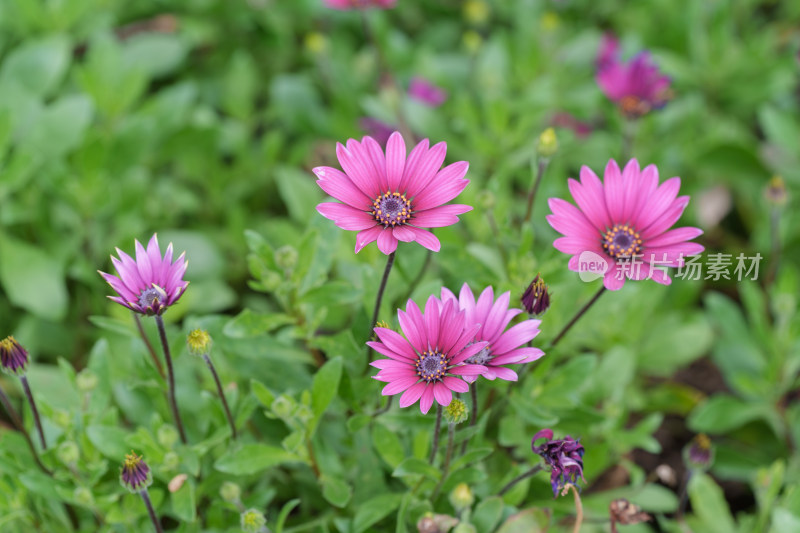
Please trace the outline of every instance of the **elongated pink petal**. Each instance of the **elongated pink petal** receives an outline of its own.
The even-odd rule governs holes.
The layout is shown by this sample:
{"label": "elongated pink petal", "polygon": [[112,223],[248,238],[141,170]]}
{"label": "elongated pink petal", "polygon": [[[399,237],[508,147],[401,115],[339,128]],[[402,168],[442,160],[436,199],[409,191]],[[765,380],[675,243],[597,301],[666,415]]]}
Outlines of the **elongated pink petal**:
{"label": "elongated pink petal", "polygon": [[378,249],[383,253],[387,255],[391,254],[396,250],[398,245],[398,241],[393,235],[391,228],[386,228],[378,235],[377,242]]}
{"label": "elongated pink petal", "polygon": [[428,149],[429,143],[428,139],[422,139],[411,151],[406,161],[404,172],[398,191],[410,197],[409,188],[410,179],[416,175],[424,156],[428,153]]}
{"label": "elongated pink petal", "polygon": [[477,354],[484,348],[488,346],[488,343],[484,341],[480,341],[466,347],[454,357],[452,358],[451,363],[454,364],[459,364],[463,362],[470,357]]}
{"label": "elongated pink petal", "polygon": [[[337,142],[336,152],[339,162],[347,176],[360,191],[366,196],[371,199],[376,198],[380,192],[380,183],[376,180],[371,179],[369,175],[364,172],[363,167],[357,158],[346,148],[341,144]],[[352,146],[350,140],[347,144]]]}
{"label": "elongated pink petal", "polygon": [[508,381],[518,381],[518,375],[512,370],[501,366],[493,367],[492,370],[496,377]]}
{"label": "elongated pink petal", "polygon": [[553,214],[546,217],[547,220],[554,229],[566,236],[575,236],[579,237],[589,235],[598,234],[597,230],[578,208],[567,202],[558,198],[550,198],[548,202]]}
{"label": "elongated pink petal", "polygon": [[395,239],[404,242],[413,242],[416,238],[416,234],[407,226],[400,226],[392,228],[392,233]]}
{"label": "elongated pink petal", "polygon": [[689,196],[681,196],[657,218],[648,226],[640,232],[642,239],[650,239],[664,232],[670,228],[676,223],[683,213],[689,201]]}
{"label": "elongated pink petal", "polygon": [[455,392],[464,393],[469,392],[469,386],[464,380],[450,376],[446,376],[443,378],[443,382],[446,387]]}
{"label": "elongated pink petal", "polygon": [[362,147],[367,158],[371,161],[374,171],[380,182],[381,190],[390,190],[386,173],[386,160],[383,152],[380,146],[372,137],[367,136],[362,139]]}
{"label": "elongated pink petal", "polygon": [[400,378],[395,381],[393,381],[388,384],[383,388],[382,393],[384,396],[396,394],[407,389],[416,383],[418,379],[415,375],[410,377]]}
{"label": "elongated pink petal", "polygon": [[603,282],[606,289],[613,291],[620,290],[623,286],[625,282],[625,277],[620,271],[619,267],[610,270],[604,275]]}
{"label": "elongated pink petal", "polygon": [[381,369],[401,369],[408,368],[413,370],[414,367],[410,364],[406,362],[402,362],[391,359],[377,359],[377,360],[370,362],[370,366]]}
{"label": "elongated pink petal", "polygon": [[660,247],[675,244],[693,239],[703,234],[702,229],[691,227],[683,227],[670,230],[650,239],[645,243],[646,247]]}
{"label": "elongated pink petal", "polygon": [[428,385],[424,382],[420,382],[413,385],[404,392],[399,401],[399,406],[403,408],[407,407],[417,402],[420,398]]}
{"label": "elongated pink petal", "polygon": [[446,406],[450,404],[452,400],[452,393],[450,389],[446,387],[443,383],[435,383],[433,388],[435,399],[441,406]]}
{"label": "elongated pink petal", "polygon": [[406,146],[401,134],[395,131],[388,139],[386,151],[386,169],[389,189],[393,191],[398,191],[402,180],[406,162]]}
{"label": "elongated pink petal", "polygon": [[468,343],[473,342],[474,339],[481,326],[479,323],[470,324],[465,322],[466,326],[458,339],[450,350],[451,353],[460,353]]}
{"label": "elongated pink petal", "polygon": [[632,220],[633,210],[638,199],[637,193],[639,177],[641,172],[639,162],[634,158],[629,161],[625,166],[622,172],[623,194],[623,208],[620,221],[626,223]]}
{"label": "elongated pink petal", "polygon": [[452,367],[448,370],[448,373],[458,375],[480,375],[487,371],[487,367],[482,365],[466,364]]}
{"label": "elongated pink petal", "polygon": [[510,302],[510,292],[505,292],[499,296],[493,305],[478,335],[483,340],[494,337],[499,333],[499,328],[504,318]]}
{"label": "elongated pink petal", "polygon": [[376,240],[381,233],[385,229],[380,226],[375,226],[375,227],[364,230],[358,233],[356,238],[355,253],[359,252],[367,245]]}
{"label": "elongated pink petal", "polygon": [[611,159],[607,164],[604,175],[604,187],[606,204],[611,220],[617,223],[624,222],[623,216],[624,208],[624,186],[621,172],[615,160]]}
{"label": "elongated pink petal", "polygon": [[317,183],[325,192],[334,198],[343,202],[355,208],[365,210],[369,209],[374,199],[367,196],[362,190],[357,187],[345,173],[331,167],[317,167],[312,170],[318,178]]}
{"label": "elongated pink petal", "polygon": [[374,331],[381,342],[385,344],[392,351],[405,357],[410,360],[414,361],[417,359],[417,355],[412,348],[408,341],[396,332],[388,328],[376,327]]}
{"label": "elongated pink petal", "polygon": [[[406,167],[406,174],[404,177],[407,194],[410,198],[415,198],[428,184],[436,175],[445,158],[446,152],[446,143],[440,142],[433,146],[419,161],[418,165],[411,169],[410,160]],[[414,201],[414,209],[425,209],[417,206]]]}
{"label": "elongated pink petal", "polygon": [[414,362],[409,358],[392,350],[386,345],[380,342],[368,341],[366,344],[379,353],[396,361],[404,363],[410,365]]}
{"label": "elongated pink petal", "polygon": [[422,353],[427,348],[424,344],[422,336],[407,313],[401,310],[398,310],[398,319],[401,329],[416,352]]}
{"label": "elongated pink petal", "polygon": [[334,221],[338,227],[347,230],[358,231],[367,229],[376,226],[376,221],[369,214],[342,203],[330,202],[326,203],[321,203],[317,205],[317,211],[327,218]]}
{"label": "elongated pink petal", "polygon": [[680,187],[680,178],[675,177],[667,180],[659,186],[646,203],[642,209],[640,216],[636,222],[637,228],[640,233],[657,219],[672,205],[676,198]]}
{"label": "elongated pink petal", "polygon": [[440,184],[435,182],[430,184],[423,192],[419,193],[412,205],[415,210],[426,210],[444,204],[457,197],[465,188],[469,184],[469,180],[457,180]]}
{"label": "elongated pink petal", "polygon": [[659,175],[657,167],[651,164],[644,168],[640,175],[638,182],[634,187],[636,194],[631,207],[631,222],[637,221],[650,198],[654,194],[658,187]]}
{"label": "elongated pink petal", "polygon": [[423,391],[420,400],[420,409],[423,414],[427,414],[431,407],[433,403],[434,399],[434,392],[432,384],[428,384]]}
{"label": "elongated pink petal", "polygon": [[505,332],[493,346],[495,354],[503,354],[528,342],[534,338],[539,332],[538,326],[540,322],[537,320],[527,320],[514,326]]}
{"label": "elongated pink petal", "polygon": [[424,316],[426,332],[426,338],[431,349],[436,349],[439,337],[440,317],[440,312],[439,301],[435,296],[431,295],[428,299],[426,303]]}
{"label": "elongated pink petal", "polygon": [[407,226],[408,229],[414,232],[415,236],[415,241],[424,247],[432,251],[437,252],[441,250],[441,244],[437,237],[432,233],[426,230],[411,226]]}

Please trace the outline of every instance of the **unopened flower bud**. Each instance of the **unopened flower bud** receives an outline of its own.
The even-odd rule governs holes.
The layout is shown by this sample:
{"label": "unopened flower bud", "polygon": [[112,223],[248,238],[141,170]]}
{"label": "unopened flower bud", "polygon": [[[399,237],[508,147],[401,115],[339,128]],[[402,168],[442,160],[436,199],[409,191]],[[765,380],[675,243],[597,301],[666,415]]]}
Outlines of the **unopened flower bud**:
{"label": "unopened flower bud", "polygon": [[481,0],[467,0],[464,4],[463,11],[464,17],[470,24],[481,25],[487,22],[490,12],[488,4]]}
{"label": "unopened flower bud", "polygon": [[168,449],[172,448],[179,439],[179,435],[175,427],[170,424],[162,424],[157,431],[157,440],[161,446]]}
{"label": "unopened flower bud", "polygon": [[786,185],[782,177],[777,175],[772,177],[766,189],[765,194],[768,201],[774,205],[779,207],[786,204],[788,195]]}
{"label": "unopened flower bud", "polygon": [[323,54],[327,49],[328,43],[326,37],[322,34],[318,32],[311,32],[305,35],[304,43],[306,50],[314,55]]}
{"label": "unopened flower bud", "polygon": [[483,39],[479,33],[470,29],[469,31],[465,32],[463,36],[463,43],[466,49],[471,53],[475,53],[479,50],[483,43]]}
{"label": "unopened flower bud", "polygon": [[543,314],[550,307],[550,297],[548,287],[538,273],[525,291],[521,297],[521,301],[528,314],[535,315]]}
{"label": "unopened flower bud", "polygon": [[60,461],[66,465],[73,465],[77,463],[80,457],[80,452],[76,443],[72,441],[64,441],[57,447],[57,456]]}
{"label": "unopened flower bud", "polygon": [[462,482],[457,485],[451,492],[449,496],[450,503],[451,503],[456,511],[460,511],[467,508],[471,507],[474,502],[474,496],[470,488],[467,484]]}
{"label": "unopened flower bud", "polygon": [[52,416],[53,421],[61,428],[65,429],[69,428],[72,424],[73,415],[66,410],[62,409],[54,409]]}
{"label": "unopened flower bud", "polygon": [[194,355],[201,356],[209,353],[211,348],[212,341],[210,336],[206,330],[194,329],[196,330],[191,331],[187,337],[187,345],[190,352]]}
{"label": "unopened flower bud", "polygon": [[690,469],[704,471],[708,470],[713,463],[714,453],[713,447],[710,439],[706,435],[701,433],[695,436],[689,444],[684,449],[684,460],[686,464]]}
{"label": "unopened flower bud", "polygon": [[453,424],[458,424],[467,420],[468,416],[468,409],[463,401],[453,398],[449,405],[444,408],[444,417],[447,422]]}
{"label": "unopened flower bud", "polygon": [[180,462],[180,456],[175,452],[170,451],[170,452],[165,453],[162,462],[162,468],[166,471],[170,471],[175,470],[179,466]]}
{"label": "unopened flower bud", "polygon": [[98,381],[98,377],[95,372],[88,368],[85,368],[78,373],[76,377],[76,384],[79,391],[83,393],[90,393],[97,387]]}
{"label": "unopened flower bud", "polygon": [[262,513],[256,509],[251,508],[241,514],[241,527],[244,532],[249,533],[258,533],[266,524],[266,519]]}
{"label": "unopened flower bud", "polygon": [[543,131],[538,138],[537,147],[537,151],[538,155],[544,158],[549,158],[557,152],[558,148],[558,142],[555,131],[552,127],[550,127]]}
{"label": "unopened flower bud", "polygon": [[275,261],[278,267],[284,270],[290,270],[294,269],[298,261],[298,252],[292,245],[285,245],[275,251]]}
{"label": "unopened flower bud", "polygon": [[152,482],[152,476],[149,467],[143,460],[141,456],[137,456],[133,451],[125,457],[120,474],[120,479],[121,485],[133,493],[138,493],[146,489]]}
{"label": "unopened flower bud", "polygon": [[13,336],[8,336],[0,342],[0,367],[2,371],[10,375],[22,376],[25,375],[30,359],[28,352],[20,345]]}
{"label": "unopened flower bud", "polygon": [[220,489],[220,497],[225,501],[231,503],[239,502],[241,497],[241,490],[238,484],[228,481],[223,483]]}
{"label": "unopened flower bud", "polygon": [[281,395],[274,400],[271,407],[272,412],[278,417],[285,420],[291,416],[295,408],[295,402],[290,398],[285,395]]}
{"label": "unopened flower bud", "polygon": [[92,507],[94,504],[94,498],[91,490],[85,487],[80,486],[75,488],[73,494],[73,498],[75,502],[82,506],[87,507]]}

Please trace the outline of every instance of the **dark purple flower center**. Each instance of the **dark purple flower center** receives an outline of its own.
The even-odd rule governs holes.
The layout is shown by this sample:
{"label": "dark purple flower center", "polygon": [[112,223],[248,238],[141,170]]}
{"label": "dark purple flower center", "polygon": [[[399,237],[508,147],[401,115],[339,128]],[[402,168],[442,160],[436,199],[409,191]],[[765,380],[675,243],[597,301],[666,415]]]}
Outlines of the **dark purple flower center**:
{"label": "dark purple flower center", "polygon": [[372,214],[377,221],[385,227],[393,227],[404,224],[410,219],[412,213],[411,202],[403,195],[398,192],[388,192],[377,197],[373,203]]}
{"label": "dark purple flower center", "polygon": [[143,308],[157,310],[165,304],[167,299],[166,291],[157,285],[153,284],[151,287],[142,291],[139,298],[139,305]]}
{"label": "dark purple flower center", "polygon": [[132,453],[126,456],[121,473],[121,482],[129,489],[135,491],[140,491],[146,488],[150,481],[149,475],[150,471],[146,463],[143,461],[141,456]]}
{"label": "dark purple flower center", "polygon": [[616,259],[623,258],[628,258],[641,253],[642,249],[642,240],[639,234],[631,226],[618,224],[606,231],[603,237],[602,243],[604,251],[611,257]]}
{"label": "dark purple flower center", "polygon": [[489,346],[487,345],[476,354],[466,359],[464,363],[471,364],[482,365],[486,365],[492,359],[492,355]]}
{"label": "dark purple flower center", "polygon": [[416,363],[417,375],[427,382],[440,381],[444,376],[449,365],[449,358],[435,350],[423,352],[419,357]]}

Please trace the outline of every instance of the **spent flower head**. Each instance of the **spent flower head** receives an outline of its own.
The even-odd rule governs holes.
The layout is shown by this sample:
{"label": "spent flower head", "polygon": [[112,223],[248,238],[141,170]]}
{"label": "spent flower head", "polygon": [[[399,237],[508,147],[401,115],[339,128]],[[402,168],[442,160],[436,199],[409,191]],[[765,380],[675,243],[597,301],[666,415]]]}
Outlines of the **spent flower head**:
{"label": "spent flower head", "polygon": [[550,307],[550,301],[549,288],[538,273],[526,289],[521,297],[521,302],[528,314],[537,316],[543,314]]}
{"label": "spent flower head", "polygon": [[[516,373],[504,365],[533,362],[544,355],[542,349],[524,346],[539,334],[540,320],[528,319],[508,328],[512,319],[523,311],[519,309],[509,309],[510,292],[505,292],[495,299],[492,286],[486,287],[476,300],[469,286],[465,283],[462,287],[458,297],[446,288],[442,288],[442,302],[452,302],[465,313],[467,326],[478,326],[472,343],[484,343],[484,347],[465,361],[470,364],[482,365],[487,369],[480,375],[489,380],[500,379],[517,382],[518,377]],[[463,378],[469,382],[474,382],[478,376],[468,375]]]}
{"label": "spent flower head", "polygon": [[0,367],[2,371],[10,375],[20,376],[24,376],[30,362],[30,358],[28,353],[13,336],[8,336],[0,342]]}
{"label": "spent flower head", "polygon": [[187,345],[190,352],[194,355],[201,356],[209,353],[211,347],[212,341],[210,336],[206,330],[196,329],[190,332],[187,337]]}
{"label": "spent flower head", "polygon": [[121,469],[120,476],[120,481],[123,487],[134,493],[138,493],[146,489],[152,482],[152,477],[150,469],[141,456],[137,456],[133,451],[126,456]]}
{"label": "spent flower head", "polygon": [[116,249],[119,259],[112,256],[111,260],[119,276],[98,271],[117,293],[115,297],[109,296],[110,299],[136,312],[150,316],[162,314],[182,296],[189,282],[182,279],[188,264],[183,253],[173,262],[173,244],[169,244],[163,257],[162,257],[157,237],[154,233],[146,248],[138,241],[135,241],[135,260],[120,249]]}
{"label": "spent flower head", "polygon": [[337,144],[337,156],[344,172],[331,167],[318,167],[312,170],[318,178],[317,183],[322,189],[340,202],[325,202],[317,206],[317,211],[343,229],[358,232],[355,247],[356,253],[375,240],[380,251],[388,256],[396,250],[399,242],[416,242],[433,251],[439,251],[441,245],[437,237],[425,228],[445,227],[459,222],[458,216],[471,210],[471,206],[459,204],[444,205],[459,195],[470,181],[463,179],[470,165],[465,161],[457,162],[440,169],[446,155],[446,145],[443,141],[430,148],[428,140],[423,140],[407,155],[405,143],[399,132],[394,132],[389,139],[384,153],[377,141],[371,137],[364,137],[361,143],[351,138],[345,145]]}
{"label": "spent flower head", "polygon": [[251,508],[241,513],[240,519],[242,530],[246,533],[259,533],[266,524],[266,519],[263,513],[257,509]]}
{"label": "spent flower head", "polygon": [[[577,441],[568,436],[563,439],[553,440],[553,431],[549,429],[542,429],[532,439],[532,451],[541,456],[550,467],[551,471],[551,487],[556,498],[560,489],[564,488],[566,484],[570,483],[577,486],[577,480],[579,476],[583,481],[583,463],[584,447]],[[540,445],[536,447],[535,442],[540,439],[547,439]]]}
{"label": "spent flower head", "polygon": [[381,370],[373,378],[387,383],[382,392],[383,395],[394,395],[402,392],[399,402],[400,407],[407,407],[419,401],[422,413],[427,413],[434,401],[446,407],[452,402],[452,392],[466,392],[470,389],[462,377],[479,375],[487,370],[485,366],[465,362],[480,351],[488,344],[484,342],[472,342],[481,325],[467,321],[465,312],[459,310],[457,302],[449,301],[444,303],[432,295],[426,303],[424,315],[413,300],[408,301],[406,311],[398,310],[399,324],[405,337],[392,330],[378,327],[374,328],[380,342],[368,342],[369,347],[390,359],[379,359],[369,364]]}
{"label": "spent flower head", "polygon": [[449,405],[445,408],[443,413],[446,421],[451,424],[459,424],[467,420],[469,412],[465,403],[457,398],[451,401]]}
{"label": "spent flower head", "polygon": [[695,436],[683,450],[684,461],[687,467],[692,470],[707,471],[712,465],[714,458],[714,451],[712,443],[710,439],[707,435],[701,433]]}
{"label": "spent flower head", "polygon": [[659,170],[652,164],[641,170],[637,159],[631,159],[622,171],[614,160],[608,160],[603,183],[592,170],[583,165],[580,172],[580,182],[570,178],[567,183],[577,206],[559,198],[550,198],[549,203],[552,213],[546,217],[550,225],[564,236],[554,241],[554,248],[571,256],[568,265],[570,270],[602,275],[605,287],[610,290],[620,290],[627,279],[636,280],[652,279],[662,285],[670,285],[671,279],[665,271],[665,267],[682,267],[687,256],[698,254],[705,249],[702,245],[689,241],[703,234],[702,230],[693,227],[671,228],[679,219],[689,202],[689,196],[678,196],[681,178],[673,177],[659,185]]}

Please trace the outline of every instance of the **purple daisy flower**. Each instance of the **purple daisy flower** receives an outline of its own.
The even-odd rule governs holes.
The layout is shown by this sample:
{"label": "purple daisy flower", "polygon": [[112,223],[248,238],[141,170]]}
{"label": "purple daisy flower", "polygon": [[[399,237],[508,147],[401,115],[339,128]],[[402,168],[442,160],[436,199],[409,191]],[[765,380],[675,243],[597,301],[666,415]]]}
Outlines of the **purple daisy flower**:
{"label": "purple daisy flower", "polygon": [[134,493],[138,493],[146,489],[152,482],[152,478],[150,470],[148,466],[143,460],[141,456],[137,456],[133,451],[126,456],[120,474],[120,481],[123,487]]}
{"label": "purple daisy flower", "polygon": [[390,359],[379,359],[369,364],[381,370],[373,378],[387,383],[382,392],[384,396],[402,393],[399,403],[400,407],[407,407],[419,401],[422,413],[427,414],[434,401],[443,406],[450,405],[453,391],[463,393],[469,391],[469,385],[462,379],[482,374],[487,369],[483,366],[465,362],[486,346],[485,342],[471,343],[480,326],[467,321],[465,312],[458,309],[457,301],[449,301],[444,303],[434,296],[430,296],[422,313],[416,303],[409,299],[405,313],[398,309],[398,319],[405,337],[390,329],[379,327],[373,328],[380,342],[367,342],[369,346]]}
{"label": "purple daisy flower", "polygon": [[447,92],[425,79],[420,77],[413,77],[410,81],[408,92],[409,96],[431,107],[437,107],[443,104],[447,98]]}
{"label": "purple daisy flower", "polygon": [[[485,366],[486,370],[481,375],[489,380],[500,379],[517,382],[517,373],[503,365],[528,363],[536,360],[543,356],[544,352],[538,348],[522,347],[538,335],[541,321],[532,319],[526,320],[506,330],[513,317],[523,312],[519,309],[509,309],[510,292],[502,293],[495,302],[492,286],[485,288],[477,300],[466,282],[462,287],[458,298],[446,288],[442,288],[442,303],[453,302],[465,312],[467,325],[476,325],[480,327],[471,341],[475,343],[486,342],[485,347],[467,359],[465,363]],[[477,376],[467,374],[462,378],[471,383],[477,380]]]}
{"label": "purple daisy flower", "polygon": [[28,353],[13,336],[8,336],[0,342],[0,367],[5,372],[11,375],[21,376],[25,374],[30,360]]}
{"label": "purple daisy flower", "polygon": [[345,145],[337,144],[336,153],[344,172],[331,167],[318,167],[313,169],[320,187],[340,202],[326,202],[317,205],[317,211],[343,229],[357,232],[355,253],[377,239],[378,250],[387,255],[396,251],[399,241],[408,242],[414,241],[433,251],[440,251],[440,243],[437,237],[425,229],[452,225],[459,221],[458,216],[471,210],[472,206],[457,204],[443,205],[457,197],[470,182],[464,178],[469,165],[466,161],[457,162],[440,169],[446,155],[446,143],[441,142],[430,148],[428,140],[422,140],[407,156],[405,143],[399,132],[394,132],[388,140],[385,154],[376,140],[367,136],[360,142],[350,138]]}
{"label": "purple daisy flower", "polygon": [[[553,431],[549,429],[543,429],[533,436],[532,443],[532,451],[542,457],[551,469],[551,485],[555,498],[567,482],[576,485],[578,477],[585,482],[583,475],[583,463],[584,447],[577,441],[568,436],[560,440],[553,440]],[[535,446],[534,442],[542,438],[548,440],[539,446]]]}
{"label": "purple daisy flower", "polygon": [[135,241],[135,260],[116,247],[119,258],[111,257],[112,262],[119,276],[98,271],[117,293],[119,296],[109,296],[110,299],[136,312],[150,316],[160,315],[180,298],[189,282],[182,279],[188,265],[183,252],[173,263],[173,244],[169,244],[162,259],[156,234],[150,239],[146,251],[139,241]]}

